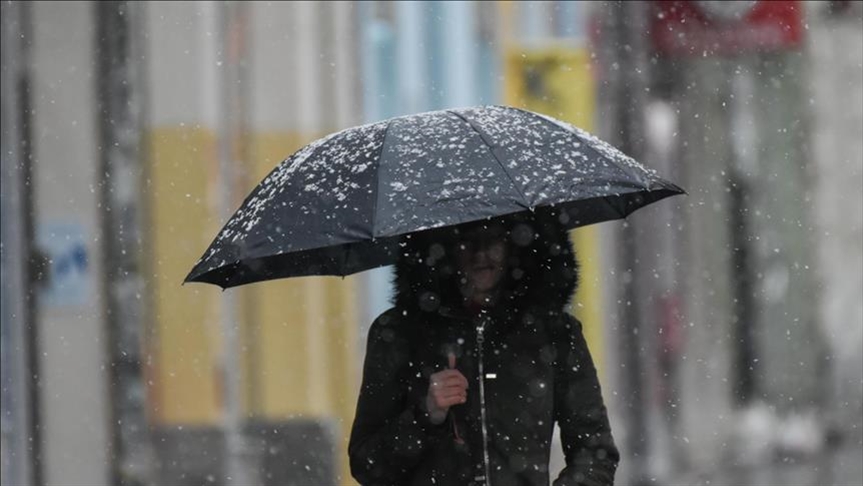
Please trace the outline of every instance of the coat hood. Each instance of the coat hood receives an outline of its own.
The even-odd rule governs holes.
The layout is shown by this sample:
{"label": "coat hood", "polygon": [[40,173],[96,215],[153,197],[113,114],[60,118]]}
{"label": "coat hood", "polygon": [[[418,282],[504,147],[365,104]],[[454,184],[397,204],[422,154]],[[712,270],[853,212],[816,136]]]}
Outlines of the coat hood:
{"label": "coat hood", "polygon": [[395,267],[393,305],[404,313],[419,317],[429,317],[435,314],[457,314],[463,311],[463,298],[459,289],[459,274],[454,250],[460,234],[477,227],[499,223],[503,226],[509,246],[508,256],[499,299],[492,312],[510,318],[529,312],[536,316],[563,313],[572,298],[578,284],[578,268],[573,247],[566,230],[558,223],[557,212],[551,209],[520,213],[407,235],[400,241],[400,254]]}

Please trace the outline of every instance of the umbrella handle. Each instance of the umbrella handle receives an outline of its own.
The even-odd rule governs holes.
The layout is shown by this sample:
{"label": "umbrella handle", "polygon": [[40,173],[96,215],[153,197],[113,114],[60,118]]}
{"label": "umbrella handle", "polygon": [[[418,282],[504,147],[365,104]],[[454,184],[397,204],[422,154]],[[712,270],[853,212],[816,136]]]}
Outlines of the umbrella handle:
{"label": "umbrella handle", "polygon": [[460,436],[458,429],[458,428],[454,414],[453,413],[452,422],[453,424],[454,442],[459,445],[463,445],[465,443],[464,439]]}
{"label": "umbrella handle", "polygon": [[[450,412],[452,416],[451,418],[453,427],[454,439],[456,443],[460,445],[464,444],[464,440],[460,436],[457,425],[455,415],[455,410],[451,408]],[[447,356],[448,358],[448,369],[455,369],[456,363],[456,357],[453,352],[449,352]]]}

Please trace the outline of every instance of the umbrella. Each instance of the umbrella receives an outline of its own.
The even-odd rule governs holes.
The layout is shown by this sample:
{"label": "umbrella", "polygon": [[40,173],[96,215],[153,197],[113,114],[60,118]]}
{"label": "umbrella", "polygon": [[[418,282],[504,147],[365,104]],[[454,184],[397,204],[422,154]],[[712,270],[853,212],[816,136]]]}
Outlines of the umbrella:
{"label": "umbrella", "polygon": [[309,144],[283,161],[255,188],[217,236],[186,278],[186,282],[208,282],[225,288],[263,280],[308,275],[346,275],[394,263],[400,237],[407,234],[520,212],[556,208],[566,229],[628,216],[633,210],[684,191],[605,142],[576,127],[545,115],[505,106],[486,106],[436,111],[405,116],[339,131]]}

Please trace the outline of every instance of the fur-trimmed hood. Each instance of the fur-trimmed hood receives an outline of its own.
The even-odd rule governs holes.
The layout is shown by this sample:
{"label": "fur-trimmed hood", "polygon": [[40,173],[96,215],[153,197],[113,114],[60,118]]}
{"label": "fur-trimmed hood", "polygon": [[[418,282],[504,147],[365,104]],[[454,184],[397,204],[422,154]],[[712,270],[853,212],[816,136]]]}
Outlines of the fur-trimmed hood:
{"label": "fur-trimmed hood", "polygon": [[573,248],[566,230],[558,223],[557,212],[546,209],[521,213],[418,233],[404,237],[400,244],[400,254],[395,268],[393,305],[398,309],[416,317],[431,317],[437,314],[460,314],[463,310],[454,246],[459,234],[477,226],[500,221],[505,229],[510,248],[508,260],[500,297],[492,312],[506,318],[514,318],[528,312],[536,316],[563,313],[570,301],[578,284],[578,268]]}

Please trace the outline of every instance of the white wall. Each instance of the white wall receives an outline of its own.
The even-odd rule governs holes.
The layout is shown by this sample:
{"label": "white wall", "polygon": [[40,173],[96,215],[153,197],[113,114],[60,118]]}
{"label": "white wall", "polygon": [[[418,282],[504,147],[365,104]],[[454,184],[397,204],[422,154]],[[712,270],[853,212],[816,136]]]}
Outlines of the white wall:
{"label": "white wall", "polygon": [[815,175],[813,205],[817,233],[819,276],[822,290],[820,316],[831,357],[835,395],[830,401],[828,409],[835,414],[833,418],[846,429],[861,431],[863,413],[863,301],[860,297],[863,293],[863,90],[863,30],[861,24],[863,5],[855,4],[849,13],[833,17],[827,16],[825,5],[816,2],[809,12],[808,46],[811,62],[809,69],[811,119],[813,131],[811,156]]}
{"label": "white wall", "polygon": [[[40,296],[38,331],[40,379],[43,478],[46,484],[107,484],[110,464],[107,346],[104,325],[104,304],[99,283],[101,272],[101,245],[99,203],[99,182],[94,45],[95,41],[94,6],[88,2],[32,3],[33,44],[31,48],[32,71],[33,141],[36,225],[35,232],[41,247],[54,250],[50,288]],[[61,267],[78,245],[85,250],[86,267]]]}

